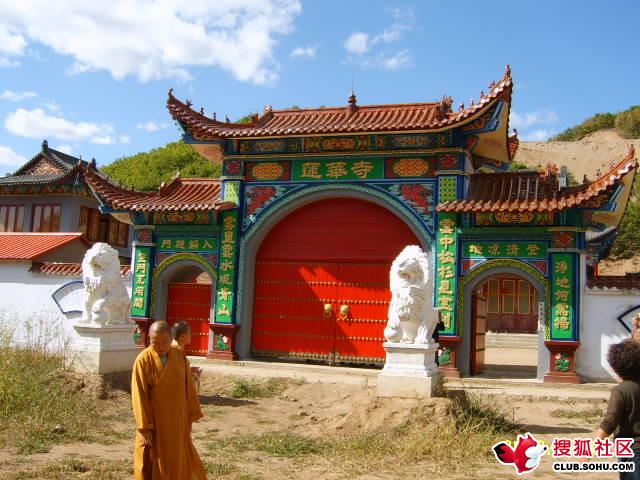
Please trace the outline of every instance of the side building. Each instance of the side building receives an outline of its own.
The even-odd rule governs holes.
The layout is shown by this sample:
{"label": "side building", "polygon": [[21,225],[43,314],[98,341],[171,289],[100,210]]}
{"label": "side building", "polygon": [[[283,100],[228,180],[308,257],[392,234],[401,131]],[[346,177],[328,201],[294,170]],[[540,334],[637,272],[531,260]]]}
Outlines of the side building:
{"label": "side building", "polygon": [[11,334],[14,343],[60,349],[74,336],[72,324],[81,303],[81,263],[86,251],[95,242],[107,242],[119,252],[123,274],[128,274],[131,257],[131,243],[133,231],[128,224],[119,221],[111,215],[100,213],[99,203],[83,179],[83,172],[90,164],[80,159],[51,148],[45,140],[40,151],[13,174],[0,178],[0,283],[3,287],[0,296],[0,332]]}

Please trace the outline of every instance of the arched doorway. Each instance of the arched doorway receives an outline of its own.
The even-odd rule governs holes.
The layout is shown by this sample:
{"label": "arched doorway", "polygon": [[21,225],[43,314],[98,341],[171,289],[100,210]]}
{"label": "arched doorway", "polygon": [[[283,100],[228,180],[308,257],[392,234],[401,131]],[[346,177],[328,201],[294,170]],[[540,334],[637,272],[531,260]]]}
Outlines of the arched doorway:
{"label": "arched doorway", "polygon": [[492,276],[482,282],[472,296],[471,364],[470,369],[471,375],[485,374],[489,376],[494,375],[510,375],[523,378],[535,377],[537,372],[538,342],[537,334],[538,326],[538,295],[534,286],[524,277],[509,274]]}
{"label": "arched doorway", "polygon": [[481,285],[483,295],[487,300],[487,331],[494,333],[512,333],[533,334],[537,332],[538,314],[538,296],[534,286],[524,278],[512,275],[497,275],[490,278]]}
{"label": "arched doorway", "polygon": [[462,304],[469,307],[462,309],[463,317],[462,339],[459,351],[457,366],[463,375],[479,375],[504,378],[537,378],[541,381],[548,368],[548,353],[544,343],[546,315],[546,306],[549,302],[549,282],[542,274],[526,263],[515,260],[491,260],[468,272],[460,282],[459,291],[462,297]]}
{"label": "arched doorway", "polygon": [[251,344],[252,355],[272,357],[307,358],[350,363],[380,363],[384,362],[383,334],[390,297],[388,275],[391,262],[406,245],[421,243],[411,229],[392,212],[372,202],[354,198],[330,198],[307,204],[287,215],[273,227],[261,243],[256,258]]}
{"label": "arched doorway", "polygon": [[214,279],[211,272],[205,270],[199,262],[188,260],[182,260],[171,264],[166,268],[161,269],[154,284],[156,300],[156,311],[155,318],[159,320],[164,319],[171,325],[179,321],[185,321],[190,325],[192,336],[191,341],[185,348],[186,355],[201,356],[206,356],[210,348],[210,324],[213,312],[212,304],[213,286]]}

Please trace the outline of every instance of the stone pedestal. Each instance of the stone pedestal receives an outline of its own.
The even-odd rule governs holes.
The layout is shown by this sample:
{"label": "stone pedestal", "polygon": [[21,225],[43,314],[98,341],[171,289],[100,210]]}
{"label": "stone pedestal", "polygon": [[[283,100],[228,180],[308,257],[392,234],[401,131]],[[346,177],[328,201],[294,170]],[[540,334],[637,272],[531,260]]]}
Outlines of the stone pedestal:
{"label": "stone pedestal", "polygon": [[73,325],[79,337],[75,340],[66,357],[65,362],[66,368],[75,371],[96,374],[102,374],[131,371],[134,361],[140,350],[134,342],[135,323],[124,325],[79,324]]}
{"label": "stone pedestal", "polygon": [[457,362],[457,349],[462,338],[458,336],[448,336],[440,335],[439,340],[440,346],[443,350],[439,360],[439,367],[444,376],[450,378],[460,378],[461,376],[460,372],[456,366]]}
{"label": "stone pedestal", "polygon": [[234,360],[238,360],[238,355],[235,350],[236,333],[240,326],[233,324],[210,324],[210,328],[213,335],[213,346],[211,351],[207,354],[207,358],[211,359]]}
{"label": "stone pedestal", "polygon": [[568,341],[544,341],[545,344],[549,351],[550,361],[549,372],[544,375],[544,382],[555,383],[568,383],[577,384],[581,383],[580,377],[576,374],[575,367],[575,351],[580,346],[580,342]]}
{"label": "stone pedestal", "polygon": [[382,397],[419,398],[432,397],[440,387],[442,382],[441,374],[435,362],[435,357],[438,347],[437,343],[422,345],[385,342],[383,346],[386,352],[386,363],[377,380],[377,396]]}

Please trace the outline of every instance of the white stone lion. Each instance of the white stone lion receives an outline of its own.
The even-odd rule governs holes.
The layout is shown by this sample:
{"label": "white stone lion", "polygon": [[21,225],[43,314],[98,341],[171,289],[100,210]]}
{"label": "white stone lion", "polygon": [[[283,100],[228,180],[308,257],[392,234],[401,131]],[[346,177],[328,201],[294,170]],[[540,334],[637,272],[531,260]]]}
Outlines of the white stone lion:
{"label": "white stone lion", "polygon": [[82,264],[82,269],[84,288],[84,307],[82,323],[105,325],[114,325],[131,324],[130,311],[130,299],[122,279],[117,251],[105,243],[95,243],[85,254]]}
{"label": "white stone lion", "polygon": [[392,296],[388,314],[388,321],[384,334],[387,340],[395,343],[418,344],[433,343],[432,334],[437,324],[437,311],[432,307],[433,285],[430,263],[428,257],[419,246],[406,246],[391,265],[390,274],[390,288]]}

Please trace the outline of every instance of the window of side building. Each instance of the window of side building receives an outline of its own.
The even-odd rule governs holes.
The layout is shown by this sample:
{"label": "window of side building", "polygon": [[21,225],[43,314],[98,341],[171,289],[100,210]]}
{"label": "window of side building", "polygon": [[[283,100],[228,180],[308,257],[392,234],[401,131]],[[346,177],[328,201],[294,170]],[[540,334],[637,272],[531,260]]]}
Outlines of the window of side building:
{"label": "window of side building", "polygon": [[0,205],[0,232],[20,232],[24,231],[24,205]]}
{"label": "window of side building", "polygon": [[59,204],[41,204],[39,205],[34,205],[33,208],[32,232],[60,232],[60,219],[62,206]]}
{"label": "window of side building", "polygon": [[102,214],[96,209],[82,206],[79,219],[79,231],[83,233],[89,241],[96,242],[105,242],[117,246],[125,248],[128,246],[128,225],[115,219],[111,215]]}

